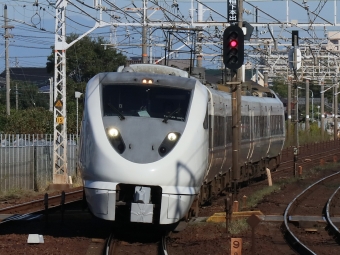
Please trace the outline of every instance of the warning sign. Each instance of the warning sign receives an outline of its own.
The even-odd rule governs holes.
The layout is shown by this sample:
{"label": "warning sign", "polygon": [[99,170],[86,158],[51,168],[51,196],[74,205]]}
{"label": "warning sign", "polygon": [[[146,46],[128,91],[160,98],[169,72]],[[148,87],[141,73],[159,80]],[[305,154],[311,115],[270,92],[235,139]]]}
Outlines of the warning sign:
{"label": "warning sign", "polygon": [[62,107],[62,104],[61,100],[57,100],[55,104],[55,107],[60,108]]}
{"label": "warning sign", "polygon": [[64,117],[58,117],[57,116],[56,121],[58,124],[63,124],[64,122]]}

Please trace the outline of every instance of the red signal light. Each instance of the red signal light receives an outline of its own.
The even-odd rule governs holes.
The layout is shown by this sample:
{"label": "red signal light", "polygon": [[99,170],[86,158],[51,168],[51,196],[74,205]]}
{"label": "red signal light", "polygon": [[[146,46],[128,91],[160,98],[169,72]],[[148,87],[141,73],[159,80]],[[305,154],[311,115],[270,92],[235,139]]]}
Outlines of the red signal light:
{"label": "red signal light", "polygon": [[237,47],[238,43],[236,40],[231,40],[230,42],[230,46],[233,47]]}

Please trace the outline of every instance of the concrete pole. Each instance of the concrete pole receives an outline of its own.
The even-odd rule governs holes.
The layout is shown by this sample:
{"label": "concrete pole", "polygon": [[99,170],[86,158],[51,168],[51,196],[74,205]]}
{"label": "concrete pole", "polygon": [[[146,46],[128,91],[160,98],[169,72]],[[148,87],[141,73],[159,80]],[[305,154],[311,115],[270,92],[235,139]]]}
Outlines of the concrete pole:
{"label": "concrete pole", "polygon": [[[298,106],[298,87],[296,83],[295,89],[295,99],[294,101],[296,102],[295,107],[295,138],[296,148],[299,149],[299,133],[298,135],[299,127],[299,116],[298,109],[299,111]],[[295,81],[296,82],[297,84],[297,81]]]}
{"label": "concrete pole", "polygon": [[[241,92],[242,72],[242,68],[239,68],[236,73],[236,77],[233,77],[233,81],[239,82],[239,84],[231,84],[232,92],[232,150],[232,173],[233,193],[233,197],[234,201],[237,201],[237,192],[238,182],[240,178],[239,163],[239,158],[240,138],[241,132],[240,134],[241,118]],[[239,17],[238,26],[242,28],[243,2],[242,0],[239,0],[238,17]]]}
{"label": "concrete pole", "polygon": [[[203,32],[201,31],[199,31],[197,40],[199,44],[197,48],[198,49],[197,60],[197,67],[202,67],[202,45],[201,45],[203,37]],[[197,20],[198,22],[202,22],[203,20],[203,7],[201,3],[198,3],[197,8]]]}
{"label": "concrete pole", "polygon": [[291,112],[291,102],[292,102],[291,98],[292,78],[290,77],[288,77],[288,90],[287,107],[287,133],[289,145],[292,139],[291,124],[291,117],[292,119]]}
{"label": "concrete pole", "polygon": [[335,81],[334,92],[334,123],[334,140],[336,140],[338,139],[337,135],[338,127],[337,114],[338,116],[338,83],[337,85],[338,81],[336,76],[334,80]]}
{"label": "concrete pole", "polygon": [[142,36],[142,63],[144,64],[148,63],[147,45],[147,33],[146,18],[147,13],[146,4],[146,0],[144,0],[143,3],[143,19]]}
{"label": "concrete pole", "polygon": [[16,86],[16,110],[18,110],[18,91],[17,84],[15,84]]}
{"label": "concrete pole", "polygon": [[[321,135],[323,141],[324,139],[325,125],[325,121],[324,116],[325,118],[324,111],[324,93],[321,93],[321,105],[320,109],[321,115]],[[324,91],[324,82],[322,81],[320,81],[320,90],[323,91]]]}
{"label": "concrete pole", "polygon": [[268,71],[264,71],[264,87],[268,87]]}
{"label": "concrete pole", "polygon": [[310,127],[310,123],[309,110],[309,80],[310,79],[306,78],[306,82],[305,97],[306,101],[305,102],[306,119],[305,122],[305,129],[307,132],[307,136],[309,136]]}
{"label": "concrete pole", "polygon": [[9,62],[9,38],[11,37],[8,32],[9,28],[14,28],[10,26],[8,26],[7,9],[7,5],[5,5],[4,8],[4,17],[5,39],[5,57],[6,75],[6,111],[7,115],[10,115],[10,81]]}

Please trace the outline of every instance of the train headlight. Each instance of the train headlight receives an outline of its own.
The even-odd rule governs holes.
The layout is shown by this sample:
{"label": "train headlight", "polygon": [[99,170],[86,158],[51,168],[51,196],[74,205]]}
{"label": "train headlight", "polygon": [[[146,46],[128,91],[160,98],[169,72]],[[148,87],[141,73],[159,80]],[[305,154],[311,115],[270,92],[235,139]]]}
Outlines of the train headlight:
{"label": "train headlight", "polygon": [[115,128],[112,128],[108,129],[108,135],[112,137],[117,137],[119,135],[119,131]]}
{"label": "train headlight", "polygon": [[106,129],[106,131],[107,137],[111,144],[114,149],[120,154],[122,154],[125,150],[125,144],[121,135],[117,128],[110,127]]}
{"label": "train headlight", "polygon": [[177,135],[174,133],[169,133],[168,136],[167,136],[170,141],[175,141],[177,139]]}
{"label": "train headlight", "polygon": [[142,83],[145,84],[153,84],[153,80],[151,79],[142,79]]}
{"label": "train headlight", "polygon": [[166,137],[165,137],[163,141],[160,145],[158,149],[159,155],[163,157],[169,153],[174,147],[178,141],[181,135],[180,133],[176,132],[171,132],[169,133],[168,133]]}

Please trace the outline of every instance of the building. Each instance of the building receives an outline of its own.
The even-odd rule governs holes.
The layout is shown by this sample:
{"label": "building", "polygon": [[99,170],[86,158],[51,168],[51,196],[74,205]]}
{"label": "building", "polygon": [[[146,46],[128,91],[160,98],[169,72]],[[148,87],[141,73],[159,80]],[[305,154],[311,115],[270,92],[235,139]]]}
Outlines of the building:
{"label": "building", "polygon": [[340,32],[338,31],[330,31],[332,32],[328,32],[328,41],[326,46],[326,50],[335,51],[340,51]]}
{"label": "building", "polygon": [[[29,67],[11,67],[10,69],[9,67],[10,75],[10,80],[13,81],[18,81],[36,85],[40,88],[46,86],[49,88],[50,81],[48,80],[54,75],[48,73],[45,67],[41,68]],[[0,88],[2,88],[6,87],[6,70],[4,70],[0,75]]]}

